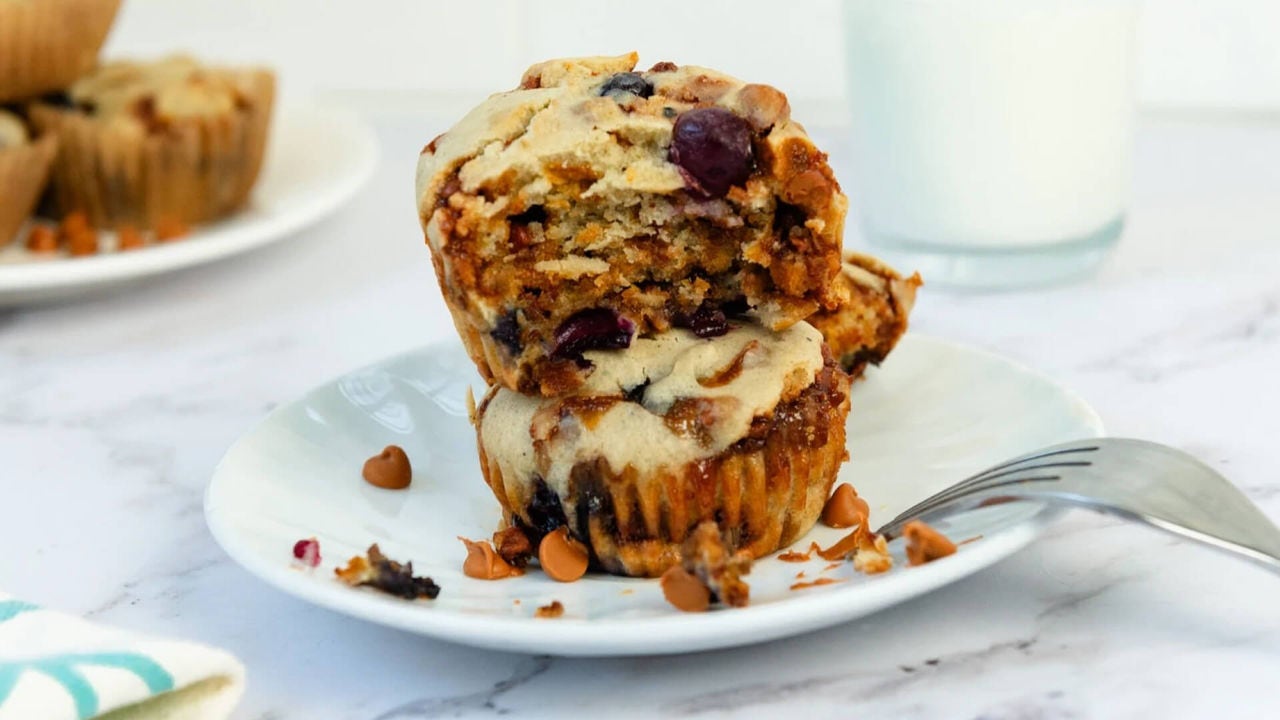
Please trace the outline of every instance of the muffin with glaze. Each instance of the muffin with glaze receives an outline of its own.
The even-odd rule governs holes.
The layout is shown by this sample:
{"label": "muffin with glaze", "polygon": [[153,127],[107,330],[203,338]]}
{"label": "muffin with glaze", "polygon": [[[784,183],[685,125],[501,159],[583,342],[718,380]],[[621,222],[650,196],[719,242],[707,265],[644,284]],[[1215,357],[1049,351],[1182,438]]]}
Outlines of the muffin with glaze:
{"label": "muffin with glaze", "polygon": [[635,53],[624,56],[553,60],[530,67],[517,89],[492,96],[422,150],[416,175],[419,212],[437,277],[463,341],[486,381],[515,391],[554,396],[574,391],[589,379],[590,363],[583,351],[626,347],[634,337],[684,327],[706,338],[724,332],[729,314],[749,310],[765,328],[781,332],[823,309],[834,310],[841,300],[836,287],[846,203],[824,155],[790,116],[786,96],[770,86],[745,83],[713,70],[664,62],[637,73]]}
{"label": "muffin with glaze", "polygon": [[243,207],[258,176],[264,155],[274,96],[274,75],[265,69],[208,68],[187,57],[176,56],[150,63],[120,62],[107,63],[75,82],[64,95],[31,104],[30,113],[34,125],[59,137],[60,147],[53,174],[53,197],[59,213],[84,212],[94,226],[108,228],[126,225],[149,230],[166,224],[184,226],[217,219]]}
{"label": "muffin with glaze", "polygon": [[0,248],[15,238],[27,217],[31,214],[45,186],[57,148],[56,138],[48,134],[33,140],[21,118],[11,113],[0,109]]}
{"label": "muffin with glaze", "polygon": [[821,512],[840,464],[846,459],[845,421],[849,408],[849,377],[836,366],[816,329],[802,321],[775,332],[755,322],[741,322],[720,337],[705,339],[684,328],[637,339],[625,350],[587,350],[582,355],[595,367],[577,392],[556,398],[525,395],[498,386],[490,390],[474,414],[483,473],[510,524],[520,527],[534,541],[563,525],[589,548],[593,566],[612,573],[655,577],[679,561],[682,542],[703,520],[717,523],[734,549],[758,558],[792,543],[811,528]]}
{"label": "muffin with glaze", "polygon": [[840,302],[837,308],[815,314],[809,320],[823,335],[838,363],[855,379],[861,376],[867,364],[878,365],[887,357],[907,328],[909,315],[914,305],[916,293],[922,282],[918,272],[905,279],[892,268],[875,258],[865,254],[850,252],[845,255],[840,275],[835,283]]}
{"label": "muffin with glaze", "polygon": [[64,89],[93,68],[120,5],[120,0],[0,0],[0,103],[29,99],[48,92]]}

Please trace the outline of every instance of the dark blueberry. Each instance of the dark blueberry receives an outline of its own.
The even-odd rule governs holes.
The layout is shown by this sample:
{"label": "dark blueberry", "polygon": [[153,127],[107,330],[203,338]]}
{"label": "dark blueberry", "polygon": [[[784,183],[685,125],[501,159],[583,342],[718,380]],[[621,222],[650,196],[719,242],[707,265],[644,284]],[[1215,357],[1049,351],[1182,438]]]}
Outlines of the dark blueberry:
{"label": "dark blueberry", "polygon": [[721,336],[727,333],[730,328],[725,312],[718,306],[709,301],[704,301],[694,312],[678,314],[674,319],[676,325],[690,330],[699,338],[708,338]]}
{"label": "dark blueberry", "polygon": [[555,359],[579,358],[584,351],[600,349],[620,349],[629,347],[635,327],[631,321],[606,308],[597,308],[580,311],[569,317],[555,330],[551,355]]}
{"label": "dark blueberry", "polygon": [[512,355],[519,355],[522,349],[517,311],[513,309],[499,319],[490,334],[493,339],[503,344]]}
{"label": "dark blueberry", "polygon": [[741,185],[749,176],[753,167],[752,131],[748,122],[730,111],[719,107],[693,109],[682,114],[675,121],[668,159],[680,168],[687,184],[707,197],[723,197],[733,185]]}
{"label": "dark blueberry", "polygon": [[531,525],[530,529],[536,534],[535,540],[539,540],[543,536],[566,524],[567,520],[561,501],[557,493],[549,487],[541,477],[535,477],[533,495],[525,509],[528,518]]}
{"label": "dark blueberry", "polygon": [[640,74],[632,72],[621,72],[613,75],[604,83],[599,92],[600,96],[611,96],[616,99],[622,94],[633,94],[642,98],[649,98],[654,92],[654,86]]}

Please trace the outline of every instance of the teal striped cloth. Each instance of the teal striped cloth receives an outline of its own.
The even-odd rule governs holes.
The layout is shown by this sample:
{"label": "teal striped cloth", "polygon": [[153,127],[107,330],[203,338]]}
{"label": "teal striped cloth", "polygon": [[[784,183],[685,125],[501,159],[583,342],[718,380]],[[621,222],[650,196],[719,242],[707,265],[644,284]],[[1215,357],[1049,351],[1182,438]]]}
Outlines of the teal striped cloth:
{"label": "teal striped cloth", "polygon": [[213,720],[227,718],[244,691],[244,667],[227,652],[197,644],[152,638],[97,625],[75,616],[54,612],[0,593],[0,720],[85,720],[92,717],[112,720],[181,717]]}

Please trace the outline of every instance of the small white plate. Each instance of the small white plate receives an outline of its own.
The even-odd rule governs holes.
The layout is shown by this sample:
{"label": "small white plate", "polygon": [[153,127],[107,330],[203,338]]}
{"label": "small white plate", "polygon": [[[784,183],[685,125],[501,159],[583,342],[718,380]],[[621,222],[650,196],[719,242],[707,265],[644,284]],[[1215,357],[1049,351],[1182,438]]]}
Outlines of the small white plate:
{"label": "small white plate", "polygon": [[[953,556],[919,567],[906,567],[900,541],[891,544],[897,567],[881,576],[859,576],[847,562],[832,571],[818,557],[807,563],[785,563],[773,557],[758,561],[750,574],[751,607],[684,615],[664,602],[657,581],[592,575],[572,584],[557,583],[536,570],[516,579],[481,581],[463,576],[464,546],[454,537],[488,538],[499,520],[498,506],[481,477],[463,397],[476,372],[458,346],[434,346],[392,358],[319,387],[295,403],[278,409],[231,448],[216,470],[205,499],[206,518],[215,538],[236,561],[270,584],[306,600],[357,617],[456,642],[504,650],[571,655],[623,655],[669,653],[757,643],[853,619],[950,583],[1008,556],[1034,539],[1053,513],[1037,504],[1008,504],[960,516],[937,526],[958,542],[975,537]],[[1101,434],[1101,421],[1081,399],[1048,379],[1001,358],[934,339],[908,335],[886,364],[855,386],[848,429],[851,460],[839,474],[871,502],[873,521],[884,521],[929,494],[1001,460],[1048,444]],[[332,571],[374,541],[393,559],[412,560],[416,573],[431,576],[443,589],[438,599],[411,602],[338,583]],[[404,447],[414,468],[413,485],[403,492],[373,488],[360,478],[363,461],[389,443]],[[299,568],[291,558],[295,540],[317,536],[324,561],[315,571]],[[815,539],[825,547],[844,533],[820,526],[794,546],[803,550]],[[801,570],[809,581],[822,575],[844,582],[794,591],[789,589]],[[565,606],[561,619],[534,619],[535,609],[556,599]]]}
{"label": "small white plate", "polygon": [[[340,207],[371,177],[377,158],[377,142],[370,128],[349,111],[313,106],[283,107],[274,123],[263,168],[247,208],[230,217],[195,229],[179,241],[126,252],[109,252],[83,257],[29,253],[20,239],[0,249],[0,307],[69,298],[91,291],[218,260],[278,241],[313,223]],[[103,245],[114,248],[114,234],[103,233]]]}

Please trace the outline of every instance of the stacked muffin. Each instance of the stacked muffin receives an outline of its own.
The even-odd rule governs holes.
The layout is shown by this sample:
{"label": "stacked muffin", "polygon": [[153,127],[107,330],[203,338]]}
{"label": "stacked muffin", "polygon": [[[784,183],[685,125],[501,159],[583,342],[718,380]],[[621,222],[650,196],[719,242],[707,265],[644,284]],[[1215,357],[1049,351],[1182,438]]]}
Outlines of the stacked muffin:
{"label": "stacked muffin", "polygon": [[[182,56],[144,63],[116,62],[99,65],[97,57],[121,0],[4,0],[0,2],[0,107],[0,140],[0,247],[15,237],[48,185],[47,210],[55,219],[73,218],[63,229],[87,236],[94,228],[120,231],[119,245],[123,250],[143,244],[127,240],[151,232],[162,241],[183,233],[187,227],[228,215],[244,205],[261,167],[274,97],[274,76],[265,69],[209,68]],[[73,254],[97,251],[96,240],[89,244],[68,243]],[[29,241],[30,250],[56,250],[57,246]]]}
{"label": "stacked muffin", "polygon": [[563,526],[588,549],[593,566],[614,573],[655,577],[679,561],[681,543],[705,520],[717,522],[730,549],[759,557],[791,543],[813,527],[844,459],[850,382],[866,363],[882,360],[904,329],[918,278],[905,279],[865,256],[840,257],[846,201],[823,155],[790,117],[784,94],[703,68],[662,63],[638,73],[632,55],[548,61],[528,69],[516,90],[492,96],[422,150],[417,173],[418,208],[438,280],[464,345],[491,387],[474,414],[482,469],[509,522],[536,541]]}

